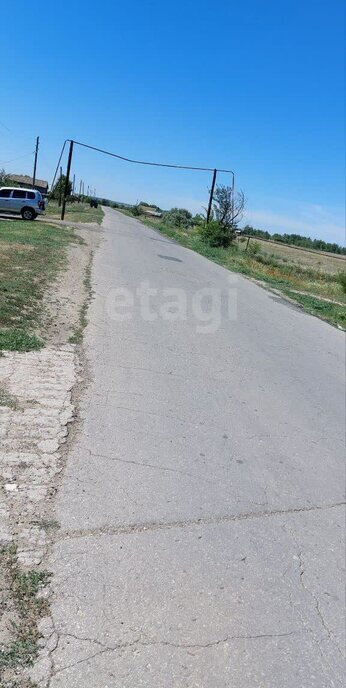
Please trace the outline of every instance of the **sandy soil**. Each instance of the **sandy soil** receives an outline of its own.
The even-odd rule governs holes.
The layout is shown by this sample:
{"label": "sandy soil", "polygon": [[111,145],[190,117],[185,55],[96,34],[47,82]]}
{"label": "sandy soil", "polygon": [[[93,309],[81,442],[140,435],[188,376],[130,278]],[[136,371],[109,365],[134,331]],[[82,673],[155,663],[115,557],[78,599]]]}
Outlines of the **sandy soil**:
{"label": "sandy soil", "polygon": [[58,345],[68,342],[75,329],[79,323],[80,309],[88,295],[88,289],[84,282],[87,268],[94,252],[102,238],[102,230],[99,225],[93,224],[63,223],[75,228],[77,235],[83,239],[83,243],[70,245],[68,249],[68,260],[67,269],[60,271],[57,278],[46,293],[44,304],[44,310],[46,314],[43,321],[43,331],[46,343],[50,345]]}

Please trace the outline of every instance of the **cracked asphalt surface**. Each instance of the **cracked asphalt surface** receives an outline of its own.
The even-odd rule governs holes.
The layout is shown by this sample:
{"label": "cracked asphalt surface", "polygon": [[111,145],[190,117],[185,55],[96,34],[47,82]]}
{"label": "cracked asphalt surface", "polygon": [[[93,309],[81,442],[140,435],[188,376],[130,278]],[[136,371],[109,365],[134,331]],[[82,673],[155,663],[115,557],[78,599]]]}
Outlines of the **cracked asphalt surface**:
{"label": "cracked asphalt surface", "polygon": [[[269,292],[183,248],[120,213],[105,208],[104,239],[95,257],[92,280],[94,293],[85,340],[87,368],[91,381],[81,400],[81,426],[70,452],[63,482],[57,498],[57,516],[62,526],[48,566],[53,572],[52,620],[46,651],[35,671],[41,685],[57,688],[325,688],[343,685],[344,450],[344,333],[274,298]],[[197,289],[215,287],[226,297],[231,288],[231,320],[223,302],[220,326],[212,333],[199,333],[202,315],[191,313]],[[165,306],[176,288],[185,290],[187,318],[174,321]],[[157,291],[144,318],[136,291],[144,281]]]}

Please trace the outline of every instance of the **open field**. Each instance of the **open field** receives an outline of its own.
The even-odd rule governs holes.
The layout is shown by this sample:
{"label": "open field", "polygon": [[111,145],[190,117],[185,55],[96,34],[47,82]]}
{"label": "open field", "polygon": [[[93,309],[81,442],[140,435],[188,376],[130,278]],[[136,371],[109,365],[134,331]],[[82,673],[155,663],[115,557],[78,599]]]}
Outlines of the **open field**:
{"label": "open field", "polygon": [[[272,256],[283,263],[287,262],[309,268],[329,273],[334,274],[346,269],[346,257],[330,253],[317,252],[310,249],[308,250],[297,247],[290,246],[273,241],[266,241],[256,237],[251,237],[250,241],[250,245],[255,242],[258,243],[263,254],[267,254]],[[244,250],[247,240],[237,240],[239,247]]]}
{"label": "open field", "polygon": [[[85,222],[89,223],[94,222],[98,224],[101,224],[103,216],[103,212],[100,205],[96,208],[91,208],[89,204],[85,203],[66,204],[65,220],[73,222]],[[53,201],[49,201],[46,211],[47,218],[60,218],[61,212],[61,207],[59,207],[57,202]]]}
{"label": "open field", "polygon": [[43,298],[46,289],[56,276],[59,269],[64,266],[66,260],[67,246],[72,242],[81,242],[70,228],[52,226],[43,222],[27,222],[19,220],[0,220],[0,349],[17,350],[38,349],[42,344],[40,326],[43,314]]}
{"label": "open field", "polygon": [[[151,220],[140,218],[143,223],[156,229],[185,246],[203,255],[228,269],[255,279],[263,286],[280,291],[284,295],[299,303],[307,312],[318,316],[332,324],[342,328],[346,328],[346,298],[338,275],[342,270],[344,263],[334,257],[315,255],[307,252],[279,246],[280,249],[289,249],[296,258],[295,262],[286,256],[278,257],[274,256],[272,251],[268,253],[262,250],[262,245],[267,242],[258,242],[257,253],[253,253],[253,248],[245,252],[244,248],[246,244],[238,242],[228,249],[218,248],[212,248],[202,241],[197,227],[187,230],[179,229],[165,225],[162,221]],[[321,261],[335,261],[339,267],[338,271],[331,269],[322,269]],[[301,262],[315,259],[315,266]],[[251,239],[252,247],[258,239]]]}

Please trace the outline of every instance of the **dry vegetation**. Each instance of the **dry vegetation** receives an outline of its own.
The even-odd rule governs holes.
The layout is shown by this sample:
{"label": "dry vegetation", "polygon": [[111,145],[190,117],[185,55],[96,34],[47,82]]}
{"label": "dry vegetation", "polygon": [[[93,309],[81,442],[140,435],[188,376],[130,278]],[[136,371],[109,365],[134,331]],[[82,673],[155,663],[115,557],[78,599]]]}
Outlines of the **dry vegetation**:
{"label": "dry vegetation", "polygon": [[[286,245],[273,241],[265,241],[256,237],[251,237],[250,241],[250,245],[254,242],[258,243],[262,253],[271,256],[284,263],[288,262],[299,266],[313,269],[332,274],[336,274],[341,271],[346,269],[346,257],[340,256],[330,253],[324,253]],[[244,249],[246,245],[246,241],[240,242],[238,238],[238,243],[240,248]]]}

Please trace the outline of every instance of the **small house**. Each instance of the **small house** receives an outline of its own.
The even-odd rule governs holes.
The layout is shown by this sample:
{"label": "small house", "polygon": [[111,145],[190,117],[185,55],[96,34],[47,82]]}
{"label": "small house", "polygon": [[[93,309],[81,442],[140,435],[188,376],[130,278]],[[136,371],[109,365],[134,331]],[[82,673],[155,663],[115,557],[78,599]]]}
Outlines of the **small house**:
{"label": "small house", "polygon": [[[33,188],[33,178],[27,175],[7,174],[8,183],[12,182],[21,187],[26,188]],[[42,194],[47,195],[49,186],[47,181],[38,179],[36,178],[34,188]]]}

